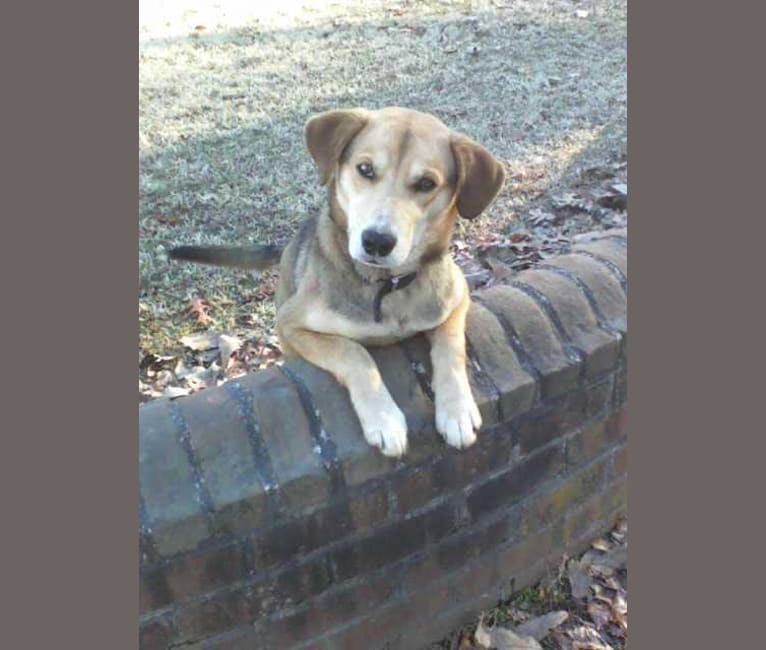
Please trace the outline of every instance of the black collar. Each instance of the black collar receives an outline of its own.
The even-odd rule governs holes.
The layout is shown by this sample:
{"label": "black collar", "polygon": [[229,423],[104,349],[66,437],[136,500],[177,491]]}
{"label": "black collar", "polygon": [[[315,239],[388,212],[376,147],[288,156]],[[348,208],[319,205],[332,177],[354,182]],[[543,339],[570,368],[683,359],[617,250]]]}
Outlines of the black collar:
{"label": "black collar", "polygon": [[381,303],[383,298],[394,290],[406,288],[415,278],[418,273],[415,271],[402,276],[393,276],[383,281],[384,283],[378,291],[375,297],[373,306],[374,308],[374,320],[378,323],[382,321]]}

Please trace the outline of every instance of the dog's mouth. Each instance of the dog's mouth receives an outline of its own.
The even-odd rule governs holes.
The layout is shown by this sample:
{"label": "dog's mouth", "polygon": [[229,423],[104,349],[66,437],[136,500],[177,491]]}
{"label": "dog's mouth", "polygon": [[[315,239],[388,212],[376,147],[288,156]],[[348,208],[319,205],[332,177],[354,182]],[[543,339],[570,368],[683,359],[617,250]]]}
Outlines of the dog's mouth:
{"label": "dog's mouth", "polygon": [[378,268],[385,268],[389,266],[385,261],[379,259],[374,257],[365,256],[356,260],[356,261],[366,266]]}

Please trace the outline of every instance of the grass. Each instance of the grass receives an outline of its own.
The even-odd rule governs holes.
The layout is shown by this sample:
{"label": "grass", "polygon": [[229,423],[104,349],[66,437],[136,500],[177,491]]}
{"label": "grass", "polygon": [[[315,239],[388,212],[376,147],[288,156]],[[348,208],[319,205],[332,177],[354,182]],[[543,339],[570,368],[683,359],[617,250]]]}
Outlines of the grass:
{"label": "grass", "polygon": [[[244,3],[198,3],[194,12],[181,3],[160,5],[166,16],[142,14],[139,103],[139,357],[149,354],[180,355],[180,336],[209,328],[248,338],[264,338],[273,332],[274,307],[267,293],[275,278],[167,262],[166,249],[181,243],[287,242],[301,220],[316,212],[325,198],[302,140],[303,123],[313,113],[334,107],[360,105],[372,108],[395,104],[430,112],[485,145],[506,164],[511,179],[490,211],[459,233],[469,243],[485,233],[502,233],[519,226],[530,203],[592,157],[607,160],[624,151],[626,135],[626,0],[550,0],[487,2],[323,2],[279,3],[286,11],[261,15]],[[208,325],[200,325],[186,311],[197,296],[210,306]]]}

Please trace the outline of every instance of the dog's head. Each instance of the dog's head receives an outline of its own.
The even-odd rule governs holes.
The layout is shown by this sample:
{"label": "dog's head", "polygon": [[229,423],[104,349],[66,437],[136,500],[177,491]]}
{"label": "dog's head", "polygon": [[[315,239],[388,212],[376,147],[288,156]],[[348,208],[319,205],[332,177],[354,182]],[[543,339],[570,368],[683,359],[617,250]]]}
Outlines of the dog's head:
{"label": "dog's head", "polygon": [[453,132],[433,116],[403,108],[387,108],[376,111],[357,109],[331,111],[314,116],[306,124],[305,133],[308,149],[318,167],[322,184],[332,181],[336,209],[335,220],[347,231],[349,253],[354,260],[369,265],[393,269],[430,255],[440,254],[446,250],[456,214],[469,219],[477,217],[495,198],[505,179],[503,167],[488,151],[467,137]]}

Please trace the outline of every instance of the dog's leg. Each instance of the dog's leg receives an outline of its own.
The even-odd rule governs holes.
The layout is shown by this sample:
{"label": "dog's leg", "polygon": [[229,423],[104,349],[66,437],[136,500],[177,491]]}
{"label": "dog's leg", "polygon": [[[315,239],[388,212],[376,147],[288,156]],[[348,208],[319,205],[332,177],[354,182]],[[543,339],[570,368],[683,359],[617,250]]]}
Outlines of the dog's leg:
{"label": "dog's leg", "polygon": [[460,304],[440,326],[428,332],[428,337],[431,343],[431,358],[433,370],[433,387],[435,398],[435,421],[437,430],[451,446],[461,448],[469,446],[477,439],[474,429],[480,428],[482,420],[469,385],[466,367],[465,325],[467,312],[470,305],[470,296],[466,285],[463,299]]}
{"label": "dog's leg", "polygon": [[398,457],[405,453],[407,446],[407,428],[405,416],[396,404],[385,386],[374,360],[363,346],[351,340],[338,336],[318,333],[295,325],[283,324],[278,327],[280,338],[284,341],[286,349],[330,373],[349,391],[350,399],[359,419],[366,439],[370,444],[379,448],[384,455]]}

